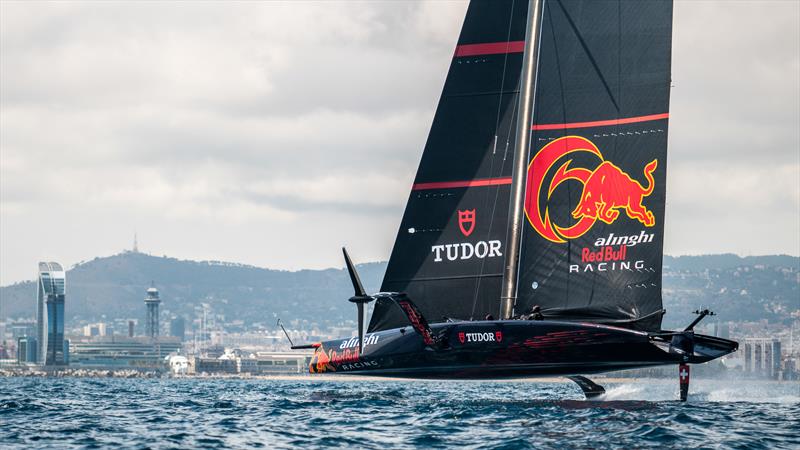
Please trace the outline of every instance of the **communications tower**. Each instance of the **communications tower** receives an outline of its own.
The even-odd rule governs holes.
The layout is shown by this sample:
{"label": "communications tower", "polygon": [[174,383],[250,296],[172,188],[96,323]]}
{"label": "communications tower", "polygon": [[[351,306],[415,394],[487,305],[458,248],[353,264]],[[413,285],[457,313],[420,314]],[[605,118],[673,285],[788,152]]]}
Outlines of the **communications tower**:
{"label": "communications tower", "polygon": [[151,287],[147,289],[144,301],[147,308],[146,325],[146,335],[152,339],[158,338],[159,334],[159,306],[161,302],[159,295],[159,291],[151,284]]}

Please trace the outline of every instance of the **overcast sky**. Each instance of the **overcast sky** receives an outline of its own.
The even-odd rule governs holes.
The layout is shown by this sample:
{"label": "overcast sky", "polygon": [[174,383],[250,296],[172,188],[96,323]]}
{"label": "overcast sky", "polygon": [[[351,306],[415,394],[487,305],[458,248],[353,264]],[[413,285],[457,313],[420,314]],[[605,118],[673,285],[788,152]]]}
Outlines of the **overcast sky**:
{"label": "overcast sky", "polygon": [[[346,244],[357,261],[387,260],[467,6],[463,1],[284,2],[203,3],[0,2],[0,7],[0,285],[33,278],[38,260],[55,260],[67,265],[130,248],[136,231],[141,251],[185,259],[222,260],[283,269],[341,266],[339,246]],[[680,1],[675,4],[666,243],[668,255],[732,252],[743,254],[800,253],[800,1]]]}

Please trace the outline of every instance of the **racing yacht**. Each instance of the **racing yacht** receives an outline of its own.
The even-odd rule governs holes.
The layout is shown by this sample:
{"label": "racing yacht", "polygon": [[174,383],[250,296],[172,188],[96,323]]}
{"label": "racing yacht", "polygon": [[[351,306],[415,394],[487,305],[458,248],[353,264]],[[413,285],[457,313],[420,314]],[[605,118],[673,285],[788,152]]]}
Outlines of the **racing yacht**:
{"label": "racing yacht", "polygon": [[[358,336],[292,347],[314,349],[309,372],[419,378],[486,379],[564,375],[576,382],[590,399],[602,395],[605,390],[585,376],[596,373],[662,365],[678,365],[681,399],[687,400],[690,364],[704,363],[737,350],[737,342],[694,333],[694,326],[711,312],[705,310],[683,330],[662,330],[662,272],[673,6],[671,0],[471,0],[379,293],[366,294],[346,250],[345,259],[356,294],[350,299],[358,309]],[[365,333],[365,305],[376,301]]]}

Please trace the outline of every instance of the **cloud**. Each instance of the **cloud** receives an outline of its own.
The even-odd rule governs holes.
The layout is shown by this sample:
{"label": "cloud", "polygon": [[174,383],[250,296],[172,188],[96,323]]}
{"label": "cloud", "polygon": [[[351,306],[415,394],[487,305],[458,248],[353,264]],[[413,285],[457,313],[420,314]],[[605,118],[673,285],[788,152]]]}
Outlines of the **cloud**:
{"label": "cloud", "polygon": [[[337,247],[345,242],[359,261],[387,259],[400,220],[466,8],[465,1],[395,2],[0,2],[0,285],[31,277],[36,260],[53,258],[66,264],[130,247],[133,231],[138,231],[142,249],[184,258],[228,260],[278,268],[340,266]],[[800,182],[798,178],[800,83],[798,3],[680,2],[676,2],[667,222],[667,252],[800,252]],[[771,229],[753,239],[753,229]]]}

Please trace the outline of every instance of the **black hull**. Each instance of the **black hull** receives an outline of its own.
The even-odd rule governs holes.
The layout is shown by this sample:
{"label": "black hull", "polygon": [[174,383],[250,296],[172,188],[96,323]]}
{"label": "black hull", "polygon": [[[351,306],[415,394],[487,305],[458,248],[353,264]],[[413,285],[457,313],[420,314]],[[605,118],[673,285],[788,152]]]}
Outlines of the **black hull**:
{"label": "black hull", "polygon": [[693,350],[686,352],[675,348],[672,342],[675,335],[685,338],[688,334],[681,332],[648,333],[608,326],[585,323],[550,321],[508,320],[504,321],[478,321],[431,324],[431,331],[437,337],[435,345],[426,345],[421,335],[411,327],[396,328],[366,335],[363,354],[359,354],[357,338],[318,343],[309,368],[311,373],[329,373],[428,379],[491,379],[588,374],[662,365],[705,362],[735,351],[738,345],[732,341],[689,333],[694,342]]}

